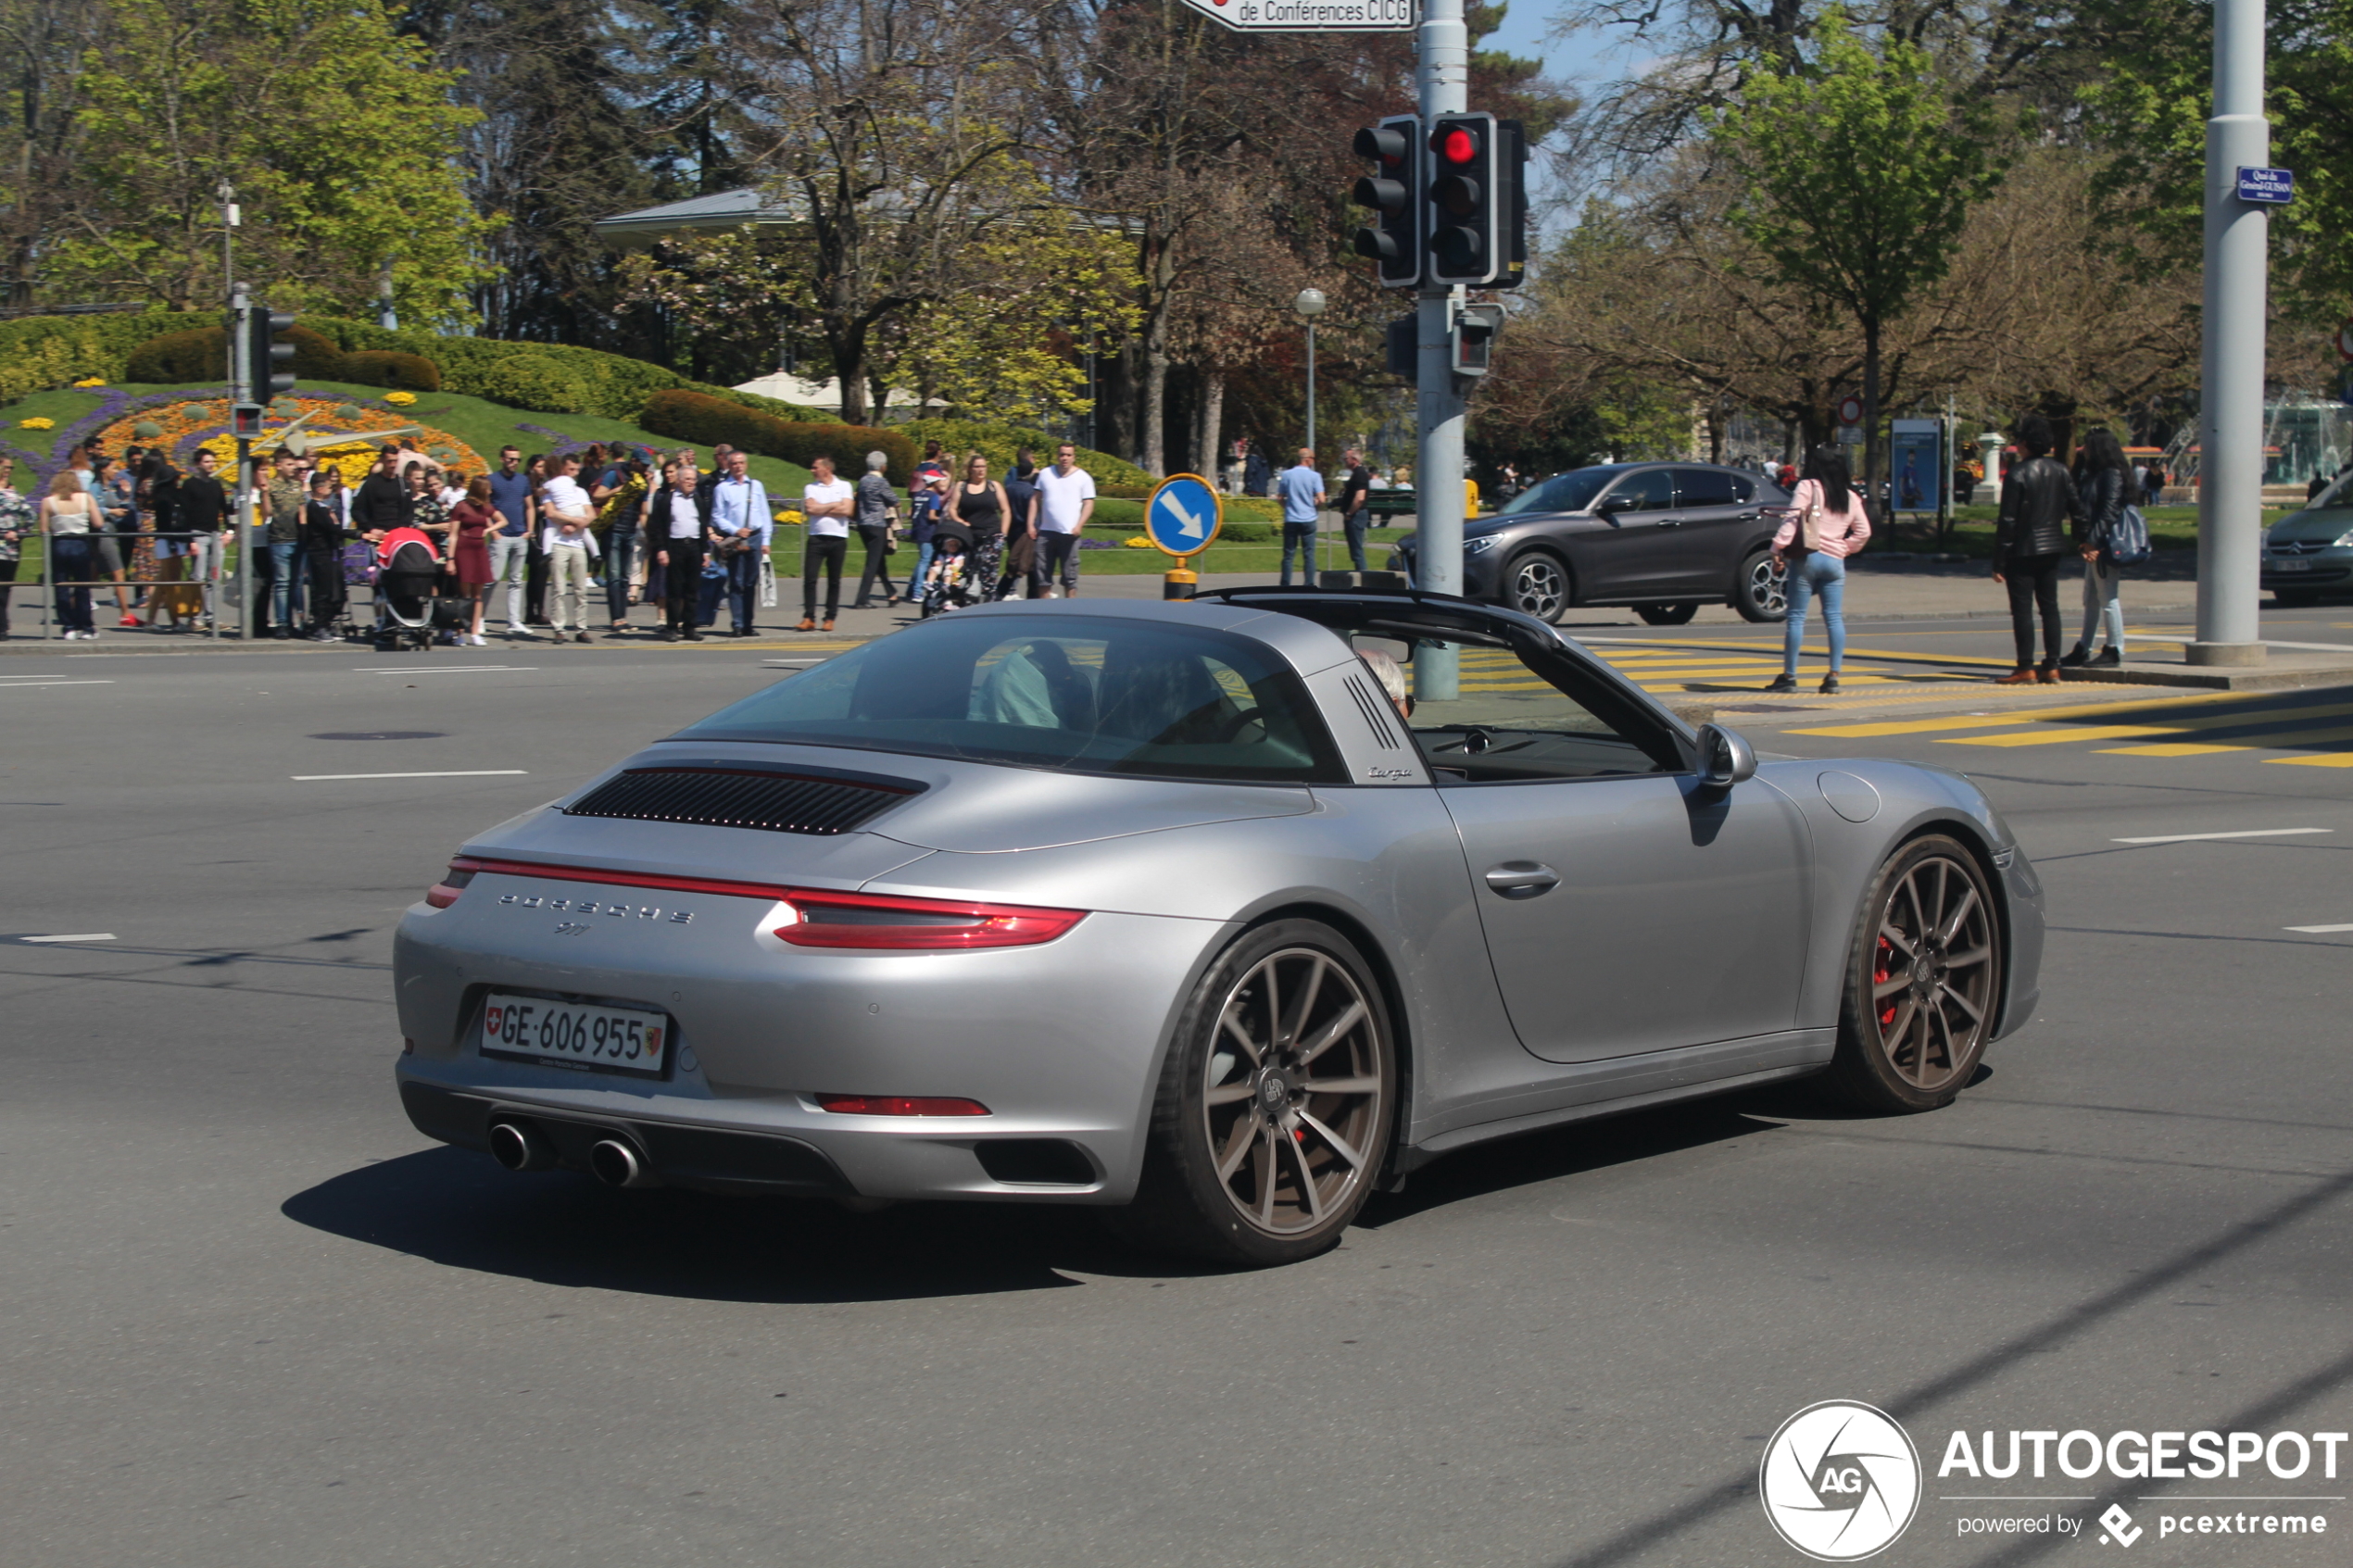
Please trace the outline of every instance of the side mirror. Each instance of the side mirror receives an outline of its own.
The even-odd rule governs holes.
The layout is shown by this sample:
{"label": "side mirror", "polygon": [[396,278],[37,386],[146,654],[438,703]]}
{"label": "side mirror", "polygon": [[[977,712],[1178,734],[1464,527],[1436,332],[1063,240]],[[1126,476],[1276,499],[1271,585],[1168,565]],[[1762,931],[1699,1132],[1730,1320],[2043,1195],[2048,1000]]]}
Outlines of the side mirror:
{"label": "side mirror", "polygon": [[1634,505],[1633,497],[1621,495],[1616,495],[1604,498],[1594,508],[1596,515],[1606,517],[1632,509]]}
{"label": "side mirror", "polygon": [[1736,731],[1711,723],[1702,726],[1697,733],[1700,781],[1707,789],[1726,790],[1755,774],[1756,756],[1748,741]]}

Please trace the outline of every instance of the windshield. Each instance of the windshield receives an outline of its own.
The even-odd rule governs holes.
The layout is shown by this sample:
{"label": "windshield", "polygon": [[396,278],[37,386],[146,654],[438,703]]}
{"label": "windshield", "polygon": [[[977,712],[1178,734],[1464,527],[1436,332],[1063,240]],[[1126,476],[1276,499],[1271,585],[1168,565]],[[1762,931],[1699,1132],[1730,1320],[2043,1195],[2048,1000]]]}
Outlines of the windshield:
{"label": "windshield", "polygon": [[1586,511],[1617,470],[1604,467],[1575,470],[1551,478],[1520,493],[1500,508],[1497,516],[1528,512]]}
{"label": "windshield", "polygon": [[872,642],[727,708],[683,732],[682,736],[837,746],[1089,772],[1263,783],[1340,782],[1345,773],[1302,681],[1260,643],[1207,629],[1111,618],[958,616]]}

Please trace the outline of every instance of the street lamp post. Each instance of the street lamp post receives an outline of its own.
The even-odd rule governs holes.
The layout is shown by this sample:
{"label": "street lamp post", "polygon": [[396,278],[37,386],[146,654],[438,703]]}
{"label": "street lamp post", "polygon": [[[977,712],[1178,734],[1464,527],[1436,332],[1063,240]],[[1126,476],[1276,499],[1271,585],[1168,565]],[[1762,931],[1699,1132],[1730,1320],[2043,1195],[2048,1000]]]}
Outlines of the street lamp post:
{"label": "street lamp post", "polygon": [[2264,112],[2265,10],[2263,0],[2219,0],[2214,9],[2211,117],[2207,134],[2199,517],[2196,641],[2184,651],[2193,665],[2246,665],[2264,661],[2259,624],[2259,538],[2264,454],[2263,378],[2265,366],[2268,222],[2267,210],[2239,198],[2237,169],[2269,165],[2269,127]]}
{"label": "street lamp post", "polygon": [[1315,320],[1327,307],[1327,298],[1321,291],[1311,287],[1302,291],[1294,299],[1294,309],[1305,323],[1306,406],[1305,412],[1305,445],[1312,450],[1316,445],[1316,428],[1315,338]]}

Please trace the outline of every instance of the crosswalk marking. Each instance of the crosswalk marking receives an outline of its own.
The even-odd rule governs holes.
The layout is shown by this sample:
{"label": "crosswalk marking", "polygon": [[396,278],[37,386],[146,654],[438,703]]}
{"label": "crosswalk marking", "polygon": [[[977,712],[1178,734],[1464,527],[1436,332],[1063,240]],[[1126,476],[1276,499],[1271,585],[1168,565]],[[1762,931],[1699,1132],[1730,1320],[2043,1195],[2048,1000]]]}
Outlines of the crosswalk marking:
{"label": "crosswalk marking", "polygon": [[2265,759],[2268,763],[2338,768],[2353,768],[2353,752],[2319,754],[2309,756]]}
{"label": "crosswalk marking", "polygon": [[[2314,719],[2343,716],[2353,711],[2353,705],[2336,704],[2265,711],[2209,714],[2156,725],[2060,725],[2039,731],[2023,731],[1990,735],[1942,737],[1939,744],[2024,746],[2128,736],[2215,732],[2240,733],[2270,748],[2353,739],[2353,725],[2299,729],[2292,727]],[[2133,748],[2129,754],[2182,756],[2200,754],[2196,750]],[[2205,749],[2219,751],[2246,747],[2216,745]]]}
{"label": "crosswalk marking", "polygon": [[2123,716],[2191,704],[2229,700],[2233,693],[2195,694],[2158,701],[2063,706],[2035,710],[1975,715],[1886,721],[1829,726],[1793,728],[1787,734],[1854,738],[1897,734],[1926,734],[1957,729],[1997,728],[2027,721],[2045,721],[2093,715]]}
{"label": "crosswalk marking", "polygon": [[2019,731],[1994,734],[1937,737],[1936,744],[2008,747],[2019,747],[2065,744],[2086,740],[2174,734],[2179,732],[2179,726],[2114,725],[2067,725],[2040,730]]}

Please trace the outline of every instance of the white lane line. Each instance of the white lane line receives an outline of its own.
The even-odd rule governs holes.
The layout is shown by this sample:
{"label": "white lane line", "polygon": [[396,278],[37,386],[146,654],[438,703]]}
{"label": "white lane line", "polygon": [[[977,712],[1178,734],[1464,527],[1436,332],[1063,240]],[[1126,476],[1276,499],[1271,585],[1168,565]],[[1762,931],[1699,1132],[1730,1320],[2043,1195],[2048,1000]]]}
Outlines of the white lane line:
{"label": "white lane line", "polygon": [[319,782],[383,779],[402,779],[493,776],[520,776],[527,773],[526,770],[480,770],[474,771],[399,771],[396,772],[349,773],[324,775],[290,775],[291,782]]}
{"label": "white lane line", "polygon": [[2112,842],[2130,845],[2148,845],[2199,841],[2227,840],[2334,833],[2333,829],[2318,827],[2295,827],[2286,828],[2115,838]]}
{"label": "white lane line", "polygon": [[114,934],[80,934],[28,936],[19,937],[19,942],[31,944],[56,944],[108,941],[119,939]]}
{"label": "white lane line", "polygon": [[[2353,644],[2301,642],[2262,638],[2264,646],[2294,650],[2353,653]],[[2186,645],[2198,640],[2193,636],[2155,633],[2127,632],[2127,641],[2154,641]]]}
{"label": "white lane line", "polygon": [[2301,934],[2337,934],[2353,932],[2353,923],[2337,923],[2296,926],[2282,928],[2286,931]]}
{"label": "white lane line", "polygon": [[495,672],[535,671],[540,667],[490,666],[466,667],[414,665],[351,667],[359,672],[412,674],[422,673]]}
{"label": "white lane line", "polygon": [[0,689],[12,689],[64,685],[81,685],[116,683],[112,680],[34,679],[17,677],[0,678]]}

